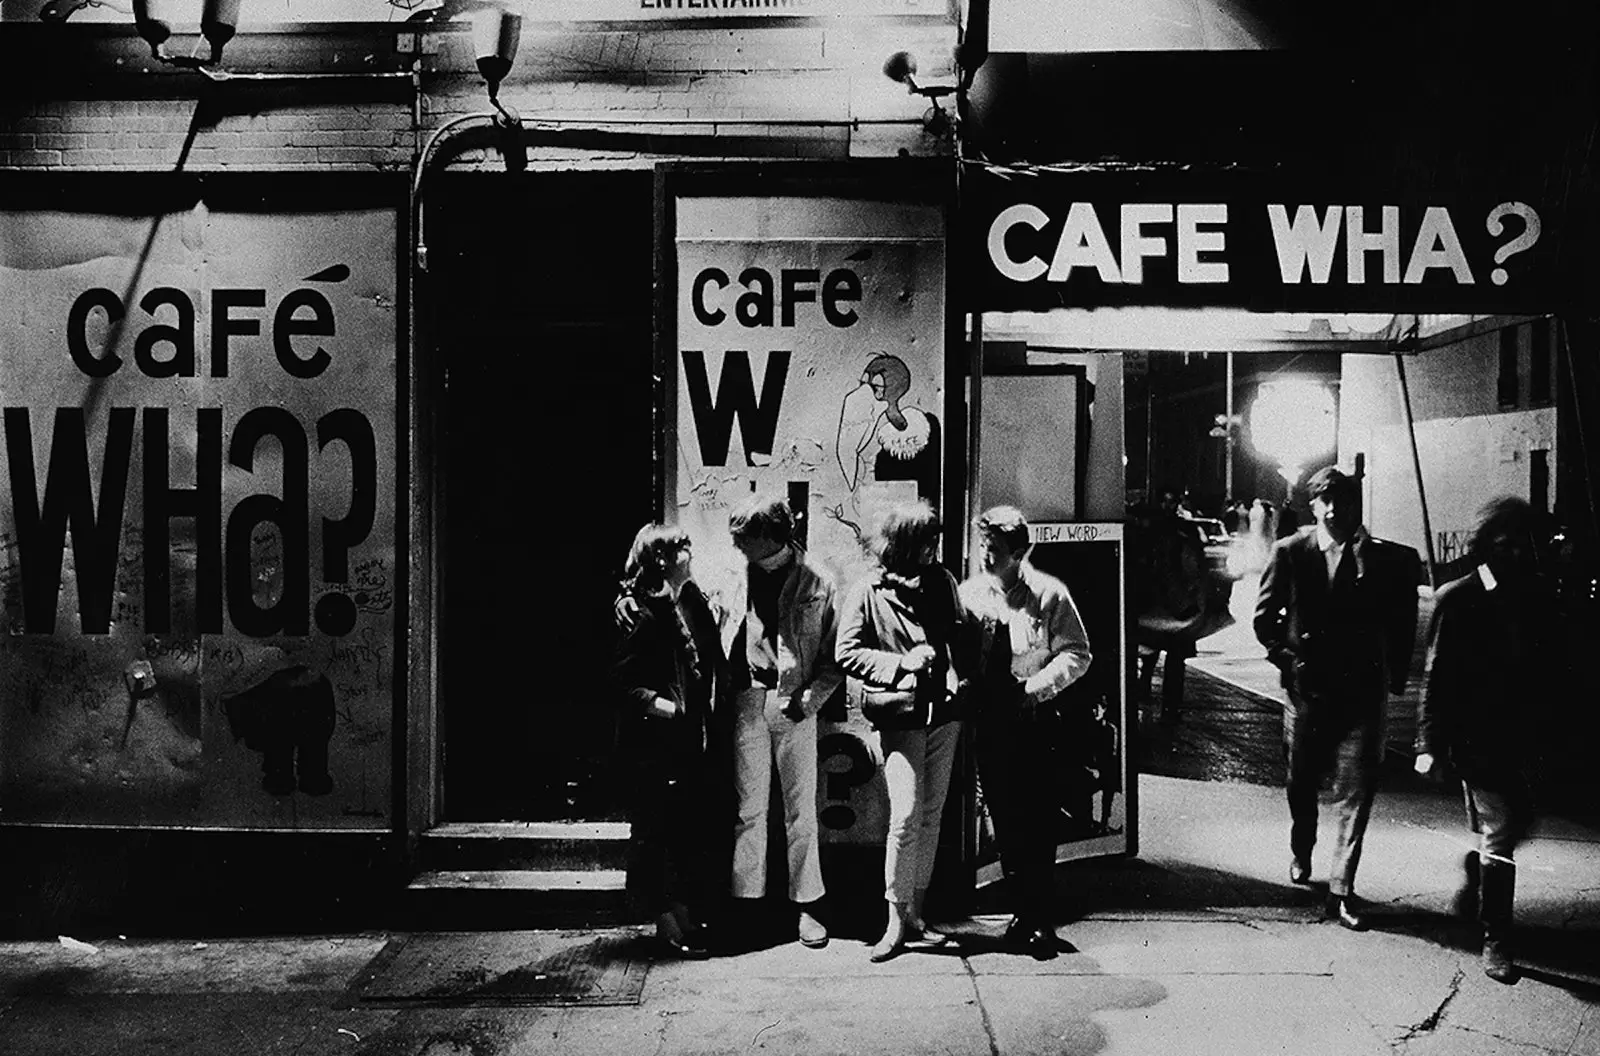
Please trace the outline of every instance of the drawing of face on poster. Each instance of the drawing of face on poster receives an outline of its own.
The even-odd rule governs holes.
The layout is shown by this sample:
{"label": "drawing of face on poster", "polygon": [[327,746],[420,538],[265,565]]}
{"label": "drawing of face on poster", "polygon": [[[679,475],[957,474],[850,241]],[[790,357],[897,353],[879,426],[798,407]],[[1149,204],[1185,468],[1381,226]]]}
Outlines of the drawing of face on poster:
{"label": "drawing of face on poster", "polygon": [[916,483],[916,496],[938,509],[940,493],[940,424],[936,415],[915,405],[902,404],[912,387],[912,374],[904,359],[884,352],[867,361],[857,386],[844,395],[835,452],[849,492],[856,493],[865,482],[887,483],[907,480]]}
{"label": "drawing of face on poster", "polygon": [[729,611],[741,611],[747,563],[728,540],[727,513],[755,493],[782,495],[792,504],[802,545],[846,589],[876,564],[868,544],[885,510],[912,499],[941,503],[945,301],[943,218],[938,209],[829,198],[683,198],[677,219],[677,431],[669,506],[696,545],[696,582]]}

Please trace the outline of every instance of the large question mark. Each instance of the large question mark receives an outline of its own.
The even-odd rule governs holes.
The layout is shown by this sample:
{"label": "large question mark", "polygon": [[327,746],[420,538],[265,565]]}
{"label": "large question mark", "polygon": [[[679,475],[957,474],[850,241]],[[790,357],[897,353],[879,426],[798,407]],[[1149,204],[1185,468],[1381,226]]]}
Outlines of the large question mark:
{"label": "large question mark", "polygon": [[[1504,217],[1514,215],[1520,218],[1525,226],[1523,232],[1497,249],[1493,256],[1494,263],[1500,265],[1512,256],[1534,246],[1541,234],[1541,221],[1536,211],[1525,203],[1513,201],[1502,203],[1494,207],[1488,215],[1486,225],[1489,235],[1498,238],[1504,231]],[[1496,285],[1503,285],[1509,280],[1508,272],[1503,267],[1496,267],[1491,274],[1491,280]]]}
{"label": "large question mark", "polygon": [[852,789],[866,783],[877,771],[865,744],[857,737],[845,732],[836,732],[824,736],[819,743],[819,760],[825,762],[841,755],[849,761],[851,767],[842,771],[827,770],[824,792],[829,801],[840,800],[844,802],[831,802],[819,813],[819,820],[830,829],[837,831],[850,828],[856,822],[856,815],[849,803]]}
{"label": "large question mark", "polygon": [[[327,583],[349,583],[349,551],[367,538],[374,524],[377,495],[376,441],[371,425],[364,415],[352,408],[341,408],[323,415],[316,424],[319,450],[334,442],[343,442],[349,450],[351,462],[351,501],[349,511],[342,519],[323,518],[323,580]],[[348,634],[357,622],[356,602],[343,592],[331,591],[320,598],[315,607],[315,618],[319,631],[334,637]]]}

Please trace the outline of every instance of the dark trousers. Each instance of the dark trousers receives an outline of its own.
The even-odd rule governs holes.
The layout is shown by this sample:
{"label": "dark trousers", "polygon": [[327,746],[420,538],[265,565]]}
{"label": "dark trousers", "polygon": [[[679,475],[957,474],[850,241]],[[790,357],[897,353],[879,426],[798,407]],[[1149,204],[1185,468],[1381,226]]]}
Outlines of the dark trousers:
{"label": "dark trousers", "polygon": [[1509,939],[1512,926],[1515,879],[1514,851],[1527,833],[1532,821],[1532,799],[1526,780],[1518,776],[1508,776],[1503,780],[1496,780],[1492,788],[1471,779],[1462,781],[1469,826],[1479,838],[1479,917],[1486,941],[1503,942]]}
{"label": "dark trousers", "polygon": [[1319,699],[1312,702],[1291,688],[1284,714],[1284,751],[1287,768],[1287,795],[1291,816],[1290,850],[1296,859],[1309,862],[1317,838],[1319,789],[1324,775],[1333,771],[1332,803],[1335,820],[1334,848],[1329,873],[1329,893],[1338,896],[1352,895],[1363,839],[1375,795],[1384,746],[1384,701],[1380,689],[1377,701],[1367,700],[1358,704]]}
{"label": "dark trousers", "polygon": [[1057,764],[1052,751],[1059,729],[1055,710],[1049,703],[1030,709],[1019,706],[1020,688],[1007,701],[986,708],[975,725],[975,743],[983,798],[993,822],[1002,865],[1017,917],[1028,923],[1049,927],[1053,921],[1052,882],[1056,843],[1055,828],[1060,790],[1053,778]]}
{"label": "dark trousers", "polygon": [[636,763],[631,794],[628,890],[639,910],[654,917],[669,910],[675,904],[686,905],[697,919],[704,913],[715,892],[713,878],[719,854],[711,834],[717,831],[716,804],[711,796],[705,766],[671,765],[652,760]]}

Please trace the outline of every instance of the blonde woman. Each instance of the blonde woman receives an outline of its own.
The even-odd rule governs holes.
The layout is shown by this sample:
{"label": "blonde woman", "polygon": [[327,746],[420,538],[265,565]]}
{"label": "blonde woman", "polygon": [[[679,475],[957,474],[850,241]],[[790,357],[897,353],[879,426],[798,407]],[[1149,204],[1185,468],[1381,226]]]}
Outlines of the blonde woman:
{"label": "blonde woman", "polygon": [[880,531],[879,567],[854,589],[841,614],[837,651],[840,667],[862,683],[862,711],[880,733],[889,803],[885,867],[887,926],[870,954],[874,962],[897,956],[911,940],[941,943],[945,937],[926,928],[922,906],[932,876],[942,814],[960,730],[958,689],[968,668],[965,626],[955,580],[936,560],[941,524],[929,505],[918,503],[890,511]]}

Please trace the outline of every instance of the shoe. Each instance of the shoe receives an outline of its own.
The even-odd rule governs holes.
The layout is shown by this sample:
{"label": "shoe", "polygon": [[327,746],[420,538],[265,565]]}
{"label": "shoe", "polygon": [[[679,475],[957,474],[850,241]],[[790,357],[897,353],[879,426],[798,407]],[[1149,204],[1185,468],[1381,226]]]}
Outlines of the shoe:
{"label": "shoe", "polygon": [[906,950],[904,934],[891,929],[874,945],[869,955],[869,960],[874,963],[881,963],[892,959]]}
{"label": "shoe", "polygon": [[1330,896],[1327,905],[1327,916],[1351,931],[1363,931],[1367,929],[1368,923],[1367,917],[1356,908],[1354,896]]}
{"label": "shoe", "polygon": [[662,955],[671,958],[690,960],[703,960],[709,958],[711,952],[705,946],[697,944],[694,940],[688,937],[675,937],[658,934],[656,938]]}
{"label": "shoe", "polygon": [[698,960],[708,958],[710,952],[701,929],[695,928],[683,929],[671,912],[659,917],[655,939],[658,953],[663,957]]}
{"label": "shoe", "polygon": [[818,949],[828,946],[829,936],[826,928],[818,918],[809,911],[802,909],[798,916],[797,936],[801,944],[807,948]]}
{"label": "shoe", "polygon": [[1042,927],[1032,929],[1025,942],[1026,949],[1035,960],[1044,961],[1055,959],[1058,955],[1057,939],[1053,929]]}
{"label": "shoe", "polygon": [[908,928],[903,907],[897,903],[890,902],[888,923],[884,934],[871,950],[869,960],[874,963],[882,963],[897,956],[906,949],[906,940]]}
{"label": "shoe", "polygon": [[930,927],[922,922],[914,922],[908,926],[905,937],[908,945],[913,945],[923,948],[940,948],[949,942],[950,935]]}
{"label": "shoe", "polygon": [[1510,985],[1515,984],[1521,976],[1515,963],[1509,955],[1503,943],[1493,940],[1486,940],[1483,945],[1482,962],[1484,973],[1488,978],[1500,983]]}
{"label": "shoe", "polygon": [[1311,866],[1309,860],[1295,856],[1291,861],[1289,868],[1289,878],[1292,884],[1305,886],[1311,884]]}

